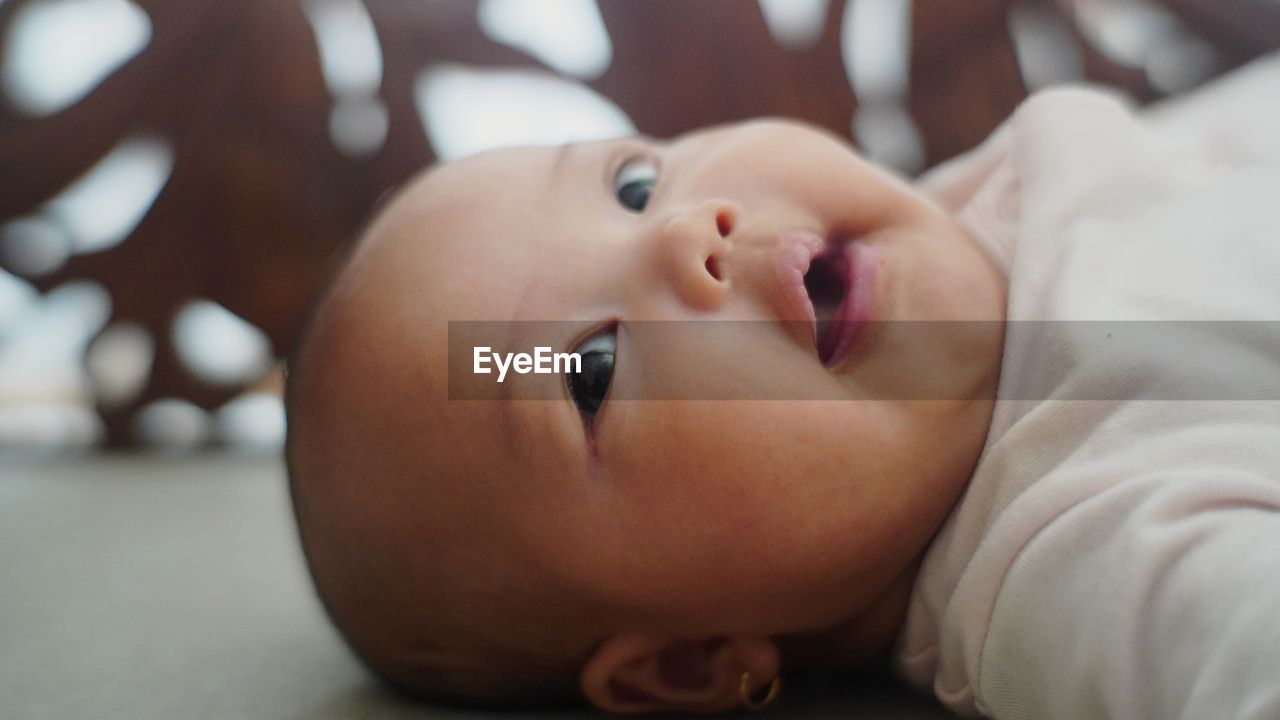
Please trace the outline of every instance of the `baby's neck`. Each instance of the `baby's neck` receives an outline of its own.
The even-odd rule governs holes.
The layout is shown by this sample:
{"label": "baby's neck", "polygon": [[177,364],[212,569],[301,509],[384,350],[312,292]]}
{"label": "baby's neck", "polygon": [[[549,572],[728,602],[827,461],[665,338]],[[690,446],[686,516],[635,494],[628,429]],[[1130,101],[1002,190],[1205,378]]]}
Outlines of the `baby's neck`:
{"label": "baby's neck", "polygon": [[917,559],[899,577],[869,608],[839,625],[827,630],[780,638],[780,643],[785,667],[803,670],[859,670],[888,659],[905,619],[911,590],[920,565]]}

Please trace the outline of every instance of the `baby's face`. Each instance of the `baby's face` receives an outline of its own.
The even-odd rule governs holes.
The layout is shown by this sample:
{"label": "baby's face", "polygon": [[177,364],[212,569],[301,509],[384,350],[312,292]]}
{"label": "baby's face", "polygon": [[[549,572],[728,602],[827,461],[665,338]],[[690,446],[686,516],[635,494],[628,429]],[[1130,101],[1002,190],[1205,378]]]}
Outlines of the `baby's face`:
{"label": "baby's face", "polygon": [[[427,542],[484,566],[490,556],[636,620],[687,633],[793,632],[828,627],[868,606],[911,567],[966,483],[985,438],[999,365],[1004,279],[951,220],[904,184],[861,160],[843,142],[792,122],[755,122],[688,134],[669,143],[626,138],[564,147],[500,150],[442,167],[405,190],[373,227],[351,271],[363,327],[353,338],[370,360],[353,403],[393,438],[384,444],[415,480],[398,480],[385,511],[404,529],[452,527],[452,540]],[[596,354],[593,379],[560,380],[555,399],[474,402],[447,398],[447,375],[471,364],[472,348],[447,348],[447,320],[559,320],[555,351],[612,349],[612,360]],[[693,390],[715,384],[749,390],[751,399],[701,400]],[[656,321],[757,321],[709,326],[707,332],[661,332]],[[907,320],[990,320],[923,332]],[[814,256],[827,279],[805,291],[804,270]],[[812,301],[820,318],[848,320],[814,337]],[[501,352],[527,351],[518,333]]]}

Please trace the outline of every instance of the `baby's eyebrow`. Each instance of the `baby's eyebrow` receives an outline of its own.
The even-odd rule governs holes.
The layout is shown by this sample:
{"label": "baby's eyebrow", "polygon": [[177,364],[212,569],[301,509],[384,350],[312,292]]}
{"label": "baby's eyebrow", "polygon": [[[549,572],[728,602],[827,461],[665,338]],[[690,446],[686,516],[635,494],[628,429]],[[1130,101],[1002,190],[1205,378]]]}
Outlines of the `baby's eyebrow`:
{"label": "baby's eyebrow", "polygon": [[553,161],[551,172],[552,177],[558,177],[563,171],[563,167],[567,165],[570,161],[569,155],[578,144],[569,142],[561,145]]}

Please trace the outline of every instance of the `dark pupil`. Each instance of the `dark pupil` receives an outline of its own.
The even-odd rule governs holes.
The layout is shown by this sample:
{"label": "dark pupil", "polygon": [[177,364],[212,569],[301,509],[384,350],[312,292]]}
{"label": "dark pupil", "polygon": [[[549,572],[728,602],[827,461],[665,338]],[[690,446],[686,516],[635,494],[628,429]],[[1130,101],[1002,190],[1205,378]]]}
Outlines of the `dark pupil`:
{"label": "dark pupil", "polygon": [[646,206],[652,191],[652,180],[636,180],[625,183],[618,191],[618,198],[622,205],[636,212],[642,211]]}
{"label": "dark pupil", "polygon": [[593,414],[602,404],[610,384],[614,361],[613,351],[597,350],[581,354],[581,373],[568,373],[567,382],[571,393],[581,411]]}

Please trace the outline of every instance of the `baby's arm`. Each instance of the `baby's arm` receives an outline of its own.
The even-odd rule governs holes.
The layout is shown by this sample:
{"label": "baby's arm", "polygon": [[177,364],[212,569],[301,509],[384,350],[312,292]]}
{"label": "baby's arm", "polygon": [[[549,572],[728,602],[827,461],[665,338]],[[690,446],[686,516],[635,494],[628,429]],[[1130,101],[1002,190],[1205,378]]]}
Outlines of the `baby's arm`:
{"label": "baby's arm", "polygon": [[1278,718],[1280,709],[1280,481],[1225,471],[1216,476],[1200,468],[1125,482],[1079,504],[1046,526],[1018,557],[1004,583],[993,612],[991,630],[984,645],[977,695],[981,706],[995,718]]}

